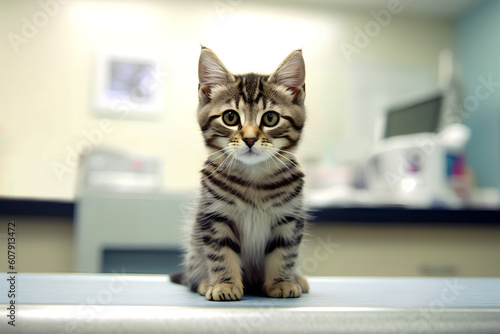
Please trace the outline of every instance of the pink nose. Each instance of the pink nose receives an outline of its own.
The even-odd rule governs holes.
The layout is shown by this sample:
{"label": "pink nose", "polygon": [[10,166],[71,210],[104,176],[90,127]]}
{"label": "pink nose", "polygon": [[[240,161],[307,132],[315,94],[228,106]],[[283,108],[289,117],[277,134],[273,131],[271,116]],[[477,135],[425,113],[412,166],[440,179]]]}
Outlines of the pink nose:
{"label": "pink nose", "polygon": [[257,140],[257,138],[253,138],[255,137],[251,138],[243,138],[243,140],[249,148],[251,148]]}

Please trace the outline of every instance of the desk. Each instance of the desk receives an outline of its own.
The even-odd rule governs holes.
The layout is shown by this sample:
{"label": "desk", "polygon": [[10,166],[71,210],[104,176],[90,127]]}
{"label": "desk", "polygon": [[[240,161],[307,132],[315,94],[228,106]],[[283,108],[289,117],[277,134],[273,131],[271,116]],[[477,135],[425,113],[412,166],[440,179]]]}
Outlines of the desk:
{"label": "desk", "polygon": [[7,325],[6,308],[10,301],[5,292],[8,287],[7,274],[0,275],[1,333],[193,333],[197,332],[208,333],[395,333],[500,333],[500,279],[494,278],[310,278],[311,292],[296,299],[273,299],[246,295],[239,302],[209,302],[197,294],[189,292],[186,287],[170,283],[165,275],[92,274],[21,274],[16,275],[16,328]]}

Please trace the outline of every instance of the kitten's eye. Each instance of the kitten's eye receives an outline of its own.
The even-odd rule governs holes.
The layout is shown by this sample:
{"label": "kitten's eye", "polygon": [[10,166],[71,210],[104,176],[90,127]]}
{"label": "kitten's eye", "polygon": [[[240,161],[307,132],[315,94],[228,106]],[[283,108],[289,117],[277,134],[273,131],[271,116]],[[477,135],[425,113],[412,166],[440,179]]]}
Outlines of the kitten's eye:
{"label": "kitten's eye", "polygon": [[280,116],[279,115],[277,112],[273,111],[268,111],[262,116],[262,120],[261,122],[264,126],[271,127],[275,126],[279,121]]}
{"label": "kitten's eye", "polygon": [[222,118],[224,122],[227,126],[235,126],[239,124],[240,123],[240,119],[238,114],[236,111],[232,110],[227,110],[223,113]]}

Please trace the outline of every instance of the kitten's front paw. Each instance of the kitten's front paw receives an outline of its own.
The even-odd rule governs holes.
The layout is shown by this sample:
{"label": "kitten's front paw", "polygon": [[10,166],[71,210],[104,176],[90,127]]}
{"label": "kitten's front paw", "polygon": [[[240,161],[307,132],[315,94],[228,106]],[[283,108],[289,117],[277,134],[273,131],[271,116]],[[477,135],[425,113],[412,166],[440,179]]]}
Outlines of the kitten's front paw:
{"label": "kitten's front paw", "polygon": [[308,282],[305,277],[301,276],[297,276],[296,279],[297,282],[300,286],[303,293],[305,293],[309,292],[309,286]]}
{"label": "kitten's front paw", "polygon": [[279,298],[293,298],[300,297],[302,290],[300,285],[296,282],[290,282],[285,281],[276,283],[266,287],[265,289],[268,297]]}
{"label": "kitten's front paw", "polygon": [[241,300],[243,293],[243,286],[230,283],[219,283],[209,286],[205,295],[207,300],[220,301],[232,301]]}
{"label": "kitten's front paw", "polygon": [[198,287],[198,292],[199,294],[204,296],[205,294],[206,296],[207,288],[207,281],[205,280],[203,280]]}

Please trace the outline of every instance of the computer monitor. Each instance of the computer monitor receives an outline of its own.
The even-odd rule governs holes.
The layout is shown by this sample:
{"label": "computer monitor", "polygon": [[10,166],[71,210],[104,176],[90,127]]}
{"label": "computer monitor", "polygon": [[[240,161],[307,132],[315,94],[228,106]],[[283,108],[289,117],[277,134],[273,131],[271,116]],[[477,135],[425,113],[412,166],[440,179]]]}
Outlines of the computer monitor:
{"label": "computer monitor", "polygon": [[441,123],[441,111],[443,96],[441,93],[430,95],[420,99],[411,101],[389,108],[385,115],[384,128],[382,132],[382,138],[387,138],[401,135],[405,135],[419,133],[432,133],[438,131]]}

